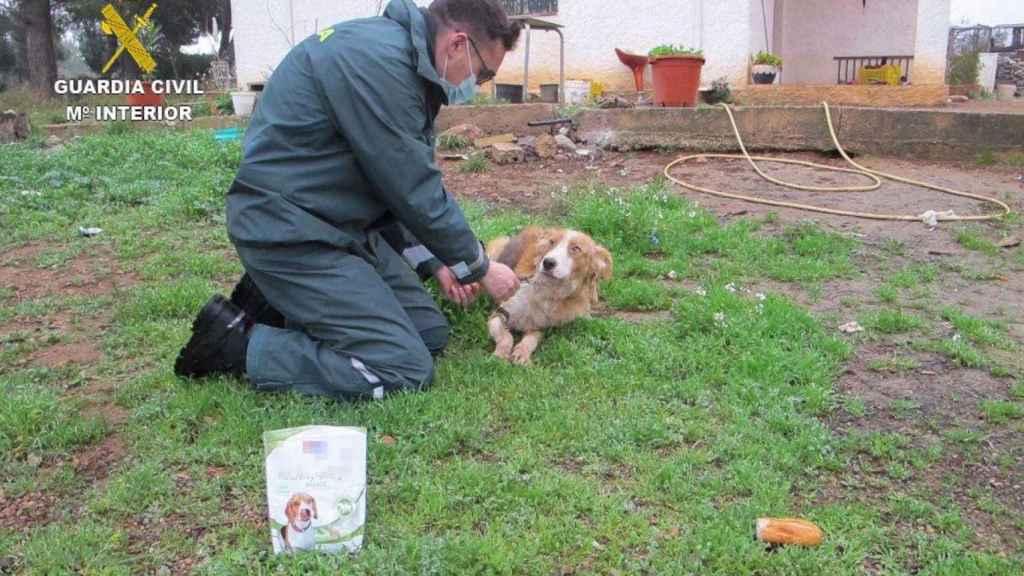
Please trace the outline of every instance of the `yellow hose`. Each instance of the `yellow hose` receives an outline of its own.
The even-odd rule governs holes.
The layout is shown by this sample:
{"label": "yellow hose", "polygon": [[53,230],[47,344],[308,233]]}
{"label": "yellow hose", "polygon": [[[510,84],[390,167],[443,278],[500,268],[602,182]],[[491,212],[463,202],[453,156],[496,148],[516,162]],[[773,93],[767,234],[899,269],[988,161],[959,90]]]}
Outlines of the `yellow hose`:
{"label": "yellow hose", "polygon": [[[749,202],[836,215],[879,220],[914,221],[928,220],[929,214],[935,221],[980,221],[1000,218],[1012,212],[1010,207],[1000,200],[910,179],[867,168],[857,163],[849,157],[838,140],[828,104],[823,103],[827,124],[836,149],[854,169],[834,167],[806,161],[758,156],[751,156],[746,148],[731,109],[727,104],[721,104],[727,113],[742,154],[698,154],[681,157],[670,163],[664,169],[665,177],[681,186],[702,193]],[[881,214],[833,209],[805,204],[772,200],[741,194],[723,192],[701,187],[672,176],[671,171],[676,165],[692,160],[707,158],[745,159],[762,178],[781,186],[807,191],[828,192],[860,192],[876,190],[882,185],[879,177],[952,195],[969,198],[997,205],[1002,211],[979,215],[962,216],[947,212],[938,213],[930,211],[920,215]],[[772,162],[806,166],[836,172],[854,173],[873,180],[872,185],[837,187],[819,187],[789,183],[769,176],[762,171],[755,161]]]}

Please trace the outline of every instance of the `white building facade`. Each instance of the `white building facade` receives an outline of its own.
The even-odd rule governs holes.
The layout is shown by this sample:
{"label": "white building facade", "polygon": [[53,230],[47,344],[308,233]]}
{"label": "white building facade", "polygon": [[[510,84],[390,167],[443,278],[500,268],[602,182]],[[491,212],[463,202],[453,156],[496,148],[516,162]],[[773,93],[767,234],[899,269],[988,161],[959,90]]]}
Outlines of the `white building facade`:
{"label": "white building facade", "polygon": [[[634,84],[631,72],[615,57],[614,48],[642,54],[660,44],[684,45],[705,50],[704,84],[721,77],[738,87],[747,85],[750,55],[767,48],[785,61],[781,82],[787,84],[837,84],[837,58],[910,56],[907,81],[916,84],[943,84],[950,13],[949,0],[505,0],[511,12],[528,13],[564,26],[566,78],[597,81],[612,90],[631,90]],[[241,87],[264,82],[291,46],[322,28],[349,19],[378,15],[389,0],[232,0],[237,77]],[[538,85],[558,83],[559,49],[557,34],[533,31],[530,50],[530,91],[538,92]],[[522,84],[524,57],[522,40],[518,49],[507,56],[498,78],[499,83]],[[416,0],[422,6],[431,0]]]}

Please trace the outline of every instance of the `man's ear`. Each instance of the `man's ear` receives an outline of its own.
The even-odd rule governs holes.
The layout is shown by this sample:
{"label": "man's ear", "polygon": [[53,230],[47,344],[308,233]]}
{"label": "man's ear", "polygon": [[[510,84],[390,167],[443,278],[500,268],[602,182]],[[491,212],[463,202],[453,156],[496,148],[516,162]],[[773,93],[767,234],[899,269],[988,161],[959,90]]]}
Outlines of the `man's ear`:
{"label": "man's ear", "polygon": [[597,263],[598,277],[604,280],[609,280],[612,278],[613,262],[610,252],[602,246],[598,245],[595,250],[595,262]]}

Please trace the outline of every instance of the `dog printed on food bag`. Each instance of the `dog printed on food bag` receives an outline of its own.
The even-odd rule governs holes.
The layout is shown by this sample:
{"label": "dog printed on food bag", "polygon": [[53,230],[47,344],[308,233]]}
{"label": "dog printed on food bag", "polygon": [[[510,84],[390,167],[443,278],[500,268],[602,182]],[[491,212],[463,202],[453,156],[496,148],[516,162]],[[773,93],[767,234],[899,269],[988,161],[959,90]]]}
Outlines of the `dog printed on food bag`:
{"label": "dog printed on food bag", "polygon": [[288,523],[281,528],[281,536],[287,550],[303,550],[312,549],[316,545],[315,530],[312,525],[312,521],[318,518],[316,500],[311,496],[304,493],[296,493],[291,496],[285,508],[285,513]]}

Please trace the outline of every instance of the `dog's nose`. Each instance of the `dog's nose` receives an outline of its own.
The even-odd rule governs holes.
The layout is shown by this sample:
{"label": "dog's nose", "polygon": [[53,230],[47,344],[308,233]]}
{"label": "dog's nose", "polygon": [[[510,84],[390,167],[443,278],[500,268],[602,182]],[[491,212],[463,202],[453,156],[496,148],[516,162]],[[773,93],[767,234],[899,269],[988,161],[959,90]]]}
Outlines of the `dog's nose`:
{"label": "dog's nose", "polygon": [[552,258],[545,258],[543,261],[543,266],[544,270],[549,271],[553,270],[557,266],[557,262]]}

